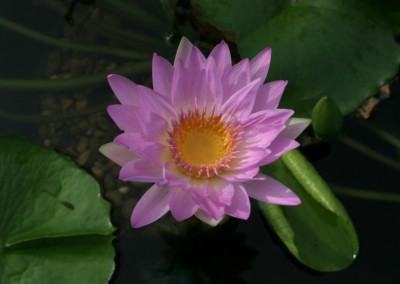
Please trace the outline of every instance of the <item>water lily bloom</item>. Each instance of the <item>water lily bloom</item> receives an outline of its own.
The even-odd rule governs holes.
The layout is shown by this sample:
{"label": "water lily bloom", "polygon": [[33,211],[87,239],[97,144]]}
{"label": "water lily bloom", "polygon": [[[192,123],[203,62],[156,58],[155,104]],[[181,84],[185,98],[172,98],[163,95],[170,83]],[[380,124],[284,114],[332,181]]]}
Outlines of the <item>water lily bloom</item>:
{"label": "water lily bloom", "polygon": [[272,178],[260,173],[259,168],[275,161],[283,154],[299,145],[294,139],[309,125],[309,119],[290,118],[294,111],[276,108],[288,81],[276,81],[264,84],[270,63],[271,49],[262,50],[253,60],[244,59],[233,66],[227,44],[222,42],[214,48],[207,58],[184,37],[179,46],[173,66],[164,58],[154,54],[152,65],[153,89],[138,85],[120,75],[108,75],[108,82],[121,104],[108,106],[108,113],[123,133],[116,137],[113,142],[103,145],[99,150],[107,157],[121,166],[120,179],[124,181],[149,182],[154,183],[141,198],[132,212],[131,223],[134,229],[154,222],[169,211],[176,220],[181,221],[194,215],[201,220],[211,225],[216,225],[226,215],[246,220],[250,213],[250,197],[268,203],[284,205],[297,205],[302,202],[289,188]]}

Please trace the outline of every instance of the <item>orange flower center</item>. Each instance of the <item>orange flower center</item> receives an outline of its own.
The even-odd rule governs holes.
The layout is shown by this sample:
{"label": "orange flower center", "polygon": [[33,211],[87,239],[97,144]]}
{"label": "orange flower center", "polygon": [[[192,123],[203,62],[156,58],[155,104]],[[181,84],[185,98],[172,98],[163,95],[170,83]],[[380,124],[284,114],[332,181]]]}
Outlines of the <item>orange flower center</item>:
{"label": "orange flower center", "polygon": [[190,176],[202,178],[207,178],[221,173],[225,168],[229,168],[229,164],[234,157],[241,129],[239,123],[232,122],[228,122],[222,118],[222,114],[216,115],[212,114],[206,114],[206,111],[200,112],[196,109],[180,115],[179,119],[173,123],[173,128],[169,135],[169,144],[171,153],[174,161],[181,171]]}

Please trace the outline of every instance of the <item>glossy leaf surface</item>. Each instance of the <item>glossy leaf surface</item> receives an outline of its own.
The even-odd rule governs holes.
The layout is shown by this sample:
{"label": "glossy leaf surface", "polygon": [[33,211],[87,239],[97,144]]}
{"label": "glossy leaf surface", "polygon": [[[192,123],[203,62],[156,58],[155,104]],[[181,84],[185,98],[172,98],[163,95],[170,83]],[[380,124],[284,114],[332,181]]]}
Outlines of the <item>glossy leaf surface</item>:
{"label": "glossy leaf surface", "polygon": [[284,155],[281,159],[263,169],[265,173],[277,179],[289,187],[303,200],[301,205],[292,207],[288,206],[279,206],[263,203],[259,203],[262,212],[279,237],[293,255],[303,264],[315,270],[325,272],[342,270],[351,264],[357,255],[359,247],[356,233],[351,221],[342,205],[313,167],[298,150],[292,150]]}

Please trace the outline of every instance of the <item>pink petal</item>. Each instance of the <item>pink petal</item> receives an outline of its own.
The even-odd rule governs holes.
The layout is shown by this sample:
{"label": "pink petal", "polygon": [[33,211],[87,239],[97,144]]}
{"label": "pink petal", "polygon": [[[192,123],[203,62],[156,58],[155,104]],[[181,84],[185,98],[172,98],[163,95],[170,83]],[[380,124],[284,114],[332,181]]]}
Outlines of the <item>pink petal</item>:
{"label": "pink petal", "polygon": [[134,150],[134,153],[138,155],[141,159],[148,161],[154,162],[157,164],[163,164],[165,161],[165,154],[170,152],[169,151],[164,145],[157,143],[144,143],[138,147]]}
{"label": "pink petal", "polygon": [[241,150],[237,157],[233,160],[232,165],[232,169],[237,170],[251,168],[257,167],[258,166],[260,161],[267,155],[269,151],[268,152],[265,148],[257,147],[253,147],[251,148],[246,148]]}
{"label": "pink petal", "polygon": [[153,54],[152,71],[152,75],[153,87],[154,91],[158,93],[167,98],[171,98],[171,85],[174,69],[174,67],[165,59],[162,57],[156,55],[158,54]]}
{"label": "pink petal", "polygon": [[214,59],[215,63],[220,78],[227,68],[231,67],[231,56],[229,48],[227,44],[223,41],[215,47],[214,48],[211,52],[207,60]]}
{"label": "pink petal", "polygon": [[185,193],[182,189],[178,188],[170,188],[169,191],[169,205],[171,212],[173,216],[177,221],[181,221],[186,219],[194,215],[198,209],[198,207],[193,201],[189,195]]}
{"label": "pink petal", "polygon": [[181,185],[181,187],[185,189],[185,191],[189,194],[194,198],[198,198],[202,199],[207,197],[209,193],[209,179],[208,179],[189,178],[186,183]]}
{"label": "pink petal", "polygon": [[222,86],[216,70],[216,66],[214,61],[212,58],[208,60],[204,69],[194,71],[190,68],[183,74],[181,80],[185,80],[187,84],[185,94],[186,92],[186,101],[190,102],[189,106],[186,102],[187,107],[196,107],[201,110],[204,109],[211,109],[214,107],[220,108],[222,101]]}
{"label": "pink petal", "polygon": [[224,214],[224,210],[225,206],[222,204],[217,203],[207,198],[202,198],[202,199],[195,197],[193,197],[194,202],[204,211],[210,215],[210,216],[216,220],[220,219]]}
{"label": "pink petal", "polygon": [[296,141],[292,139],[278,137],[270,144],[269,149],[272,153],[268,155],[260,162],[260,165],[267,165],[275,161],[281,157],[284,154],[289,151],[298,147],[299,143]]}
{"label": "pink petal", "polygon": [[293,139],[297,138],[308,126],[311,122],[311,119],[303,118],[292,118],[287,122],[287,127],[283,130],[279,136],[288,138]]}
{"label": "pink petal", "polygon": [[159,182],[163,181],[163,174],[162,167],[154,163],[148,161],[142,160],[134,160],[136,161],[131,161],[125,164],[121,169],[120,173],[119,178],[124,181],[129,181],[150,182]]}
{"label": "pink petal", "polygon": [[198,69],[204,69],[205,63],[206,65],[206,60],[204,56],[197,47],[192,44],[186,37],[183,37],[178,47],[178,48],[175,59],[174,65],[175,67],[180,59],[183,63],[184,67],[185,67],[191,70]]}
{"label": "pink petal", "polygon": [[228,215],[238,218],[242,219],[247,220],[250,214],[250,207],[251,209],[249,198],[247,193],[244,187],[240,184],[239,185],[235,185],[235,193],[232,199],[232,202],[230,206],[225,207],[225,213]]}
{"label": "pink petal", "polygon": [[138,86],[137,89],[141,104],[141,107],[149,112],[155,113],[168,120],[176,118],[177,116],[174,108],[167,99],[163,97],[149,88],[144,86]]}
{"label": "pink petal", "polygon": [[169,209],[168,202],[168,190],[164,188],[160,188],[156,185],[153,185],[142,197],[137,204],[134,209],[131,216],[131,224],[133,228],[136,228],[144,226],[153,222],[160,218],[167,213]]}
{"label": "pink petal", "polygon": [[263,202],[280,205],[300,205],[301,201],[291,190],[281,183],[274,179],[270,177],[266,176],[266,180],[260,180],[243,183],[249,196]]}
{"label": "pink petal", "polygon": [[191,89],[190,93],[191,99],[198,108],[198,109],[202,109],[207,106],[207,102],[211,100],[210,95],[211,95],[208,90],[207,74],[206,70],[201,70],[193,79],[190,87]]}
{"label": "pink petal", "polygon": [[252,113],[268,109],[275,109],[277,108],[283,93],[287,84],[287,81],[275,81],[268,83],[261,86],[258,91],[253,110]]}
{"label": "pink petal", "polygon": [[173,187],[178,186],[187,185],[190,181],[190,177],[181,172],[174,162],[166,162],[164,166],[164,177],[166,181],[166,185]]}
{"label": "pink petal", "polygon": [[117,164],[121,166],[122,166],[131,161],[136,160],[139,158],[133,153],[129,151],[126,147],[122,146],[119,145],[113,142],[112,142],[105,144],[100,147],[99,150],[102,154]]}
{"label": "pink petal", "polygon": [[207,61],[206,71],[207,91],[208,98],[207,104],[212,105],[211,109],[214,105],[219,110],[221,106],[223,101],[223,96],[220,94],[223,94],[223,88],[220,77],[221,75],[218,74],[218,68],[221,66],[217,66],[213,58],[209,57]]}
{"label": "pink petal", "polygon": [[111,74],[107,76],[108,81],[114,93],[117,97],[119,101],[123,104],[135,106],[139,106],[139,102],[137,96],[136,98],[137,90],[137,85],[130,80],[122,76],[114,74]]}
{"label": "pink petal", "polygon": [[256,167],[239,170],[227,170],[220,174],[220,177],[229,182],[242,182],[251,180],[256,176],[259,171],[259,167],[258,166]]}
{"label": "pink petal", "polygon": [[196,212],[195,216],[197,217],[197,218],[211,226],[216,226],[223,219],[223,215],[221,218],[217,219],[215,219],[209,215],[209,214],[204,211],[200,209]]}
{"label": "pink petal", "polygon": [[169,162],[164,165],[164,176],[166,180],[166,185],[173,187],[180,187],[188,194],[193,198],[197,198],[199,200],[208,196],[209,192],[209,179],[200,179],[192,178],[185,174],[180,171],[174,162]]}
{"label": "pink petal", "polygon": [[142,132],[143,126],[143,113],[138,107],[127,105],[110,105],[107,109],[110,116],[120,129],[127,132]]}
{"label": "pink petal", "polygon": [[263,83],[265,80],[269,69],[271,58],[271,50],[272,49],[269,48],[265,49],[259,53],[251,60],[250,65],[250,71],[252,80],[259,78]]}
{"label": "pink petal", "polygon": [[273,111],[273,113],[270,113],[249,119],[243,123],[243,127],[242,146],[247,148],[254,147],[266,148],[279,136],[282,131],[286,127],[285,122],[290,114],[291,116],[291,112],[279,112]]}
{"label": "pink petal", "polygon": [[140,133],[122,133],[114,138],[114,141],[116,144],[124,146],[130,150],[134,150],[144,143],[148,143],[149,142],[145,140]]}
{"label": "pink petal", "polygon": [[182,62],[185,62],[189,54],[193,47],[192,43],[185,37],[182,37],[182,38],[178,47],[177,52],[175,58],[174,66],[176,66],[177,62],[180,60],[182,60]]}
{"label": "pink petal", "polygon": [[202,53],[197,47],[193,45],[189,52],[187,53],[186,58],[182,58],[183,63],[184,61],[184,66],[190,70],[201,70],[205,68],[206,63],[206,59]]}
{"label": "pink petal", "polygon": [[221,81],[223,89],[223,101],[227,101],[234,93],[241,89],[245,86],[249,84],[251,80],[250,74],[249,59],[243,59],[243,60],[231,67],[233,68],[228,68],[221,78]]}
{"label": "pink petal", "polygon": [[139,108],[133,106],[123,105],[112,105],[107,108],[109,114],[114,121],[120,129],[126,132],[131,133],[140,133],[145,140],[158,141],[160,137],[164,134],[166,130],[168,125],[167,121],[156,113],[150,113],[146,112]]}
{"label": "pink petal", "polygon": [[183,111],[184,112],[190,109],[197,107],[201,109],[206,106],[210,105],[220,106],[222,99],[221,93],[222,91],[222,85],[216,74],[216,67],[214,61],[212,60],[207,61],[202,68],[191,66],[184,66],[184,63],[180,59],[176,61],[174,74],[172,80],[171,94],[172,98],[172,104],[176,110]]}
{"label": "pink petal", "polygon": [[245,129],[241,143],[242,146],[247,148],[254,147],[258,147],[265,148],[269,146],[273,141],[281,132],[285,127],[284,125],[275,125],[263,123],[259,123],[261,124],[254,125],[250,127],[245,128]]}
{"label": "pink petal", "polygon": [[254,102],[257,91],[260,84],[260,80],[258,79],[253,81],[246,85],[235,93],[222,105],[221,110],[224,113],[229,114],[234,113],[236,117],[245,117],[249,115],[253,107]]}
{"label": "pink petal", "polygon": [[247,118],[248,119],[243,121],[243,123],[246,127],[250,125],[255,125],[257,128],[257,124],[261,124],[272,125],[286,125],[287,120],[293,115],[294,111],[289,109],[276,109],[274,110],[268,109],[266,110],[261,111],[254,113],[253,113]]}
{"label": "pink petal", "polygon": [[234,194],[234,190],[233,185],[229,182],[224,181],[223,179],[219,179],[215,178],[212,182],[209,183],[209,191],[208,198],[217,203],[225,205],[230,205],[231,203],[232,198]]}
{"label": "pink petal", "polygon": [[145,139],[149,141],[159,141],[165,136],[167,128],[168,128],[168,122],[163,118],[157,114],[153,113],[152,113],[147,116],[148,117],[143,116],[143,129],[141,133],[142,133],[143,139]]}
{"label": "pink petal", "polygon": [[175,70],[172,81],[171,92],[171,98],[172,104],[177,110],[182,109],[182,111],[186,111],[193,103],[190,97],[190,88],[191,82],[194,78],[187,77],[188,70],[183,66],[183,62],[179,59],[175,64]]}

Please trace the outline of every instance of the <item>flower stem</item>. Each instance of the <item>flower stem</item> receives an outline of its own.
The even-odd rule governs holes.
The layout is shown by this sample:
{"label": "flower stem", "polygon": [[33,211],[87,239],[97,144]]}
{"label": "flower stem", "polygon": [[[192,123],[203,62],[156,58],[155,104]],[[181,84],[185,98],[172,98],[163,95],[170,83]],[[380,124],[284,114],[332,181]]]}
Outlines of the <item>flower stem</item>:
{"label": "flower stem", "polygon": [[161,46],[165,43],[160,39],[153,37],[148,36],[140,33],[136,33],[118,28],[114,28],[111,26],[99,21],[92,20],[88,22],[88,26],[97,32],[106,36],[113,39],[123,41],[131,46],[139,46],[143,48],[148,48],[148,46],[156,47],[157,46]]}
{"label": "flower stem", "polygon": [[361,120],[361,125],[363,126],[372,132],[379,136],[387,142],[393,145],[394,147],[399,148],[400,148],[400,139],[399,139],[392,134],[387,131],[377,127],[374,124],[362,121]]}
{"label": "flower stem", "polygon": [[[143,33],[132,31],[134,30],[126,30],[119,27],[114,27],[95,17],[91,17],[85,24],[89,28],[94,30],[98,33],[106,37],[111,38],[117,41],[121,42],[121,41],[129,46],[135,47],[139,45],[144,48],[148,48],[148,45],[155,47],[162,45],[164,43],[160,39],[155,37],[149,36]],[[44,3],[52,9],[61,14],[65,16],[66,8],[60,2],[51,0],[43,0]]]}
{"label": "flower stem", "polygon": [[376,191],[360,189],[348,187],[334,185],[330,185],[334,192],[342,195],[359,198],[380,201],[391,202],[400,203],[400,194],[384,192],[380,192]]}
{"label": "flower stem", "polygon": [[388,157],[368,147],[349,137],[345,135],[340,135],[336,138],[343,143],[356,150],[371,158],[376,160],[382,163],[399,171],[400,171],[400,163],[395,160]]}
{"label": "flower stem", "polygon": [[50,122],[55,122],[68,120],[101,112],[105,112],[108,105],[109,105],[113,102],[107,102],[91,107],[89,107],[80,111],[70,112],[60,114],[52,115],[33,115],[19,114],[7,111],[0,109],[0,118],[24,123],[32,123],[34,124]]}
{"label": "flower stem", "polygon": [[161,22],[158,18],[144,10],[140,5],[138,5],[131,0],[129,4],[123,1],[119,0],[103,0],[98,4],[107,6],[109,8],[126,15],[131,19],[135,20],[139,24],[158,33],[165,30],[165,24]]}
{"label": "flower stem", "polygon": [[40,79],[36,80],[32,79],[0,79],[0,89],[12,91],[26,91],[30,92],[35,91],[58,91],[75,89],[87,87],[104,83],[106,83],[106,76],[110,73],[117,73],[123,75],[145,74],[151,70],[151,65],[149,61],[142,61],[135,63],[131,63],[121,67],[111,70],[92,75],[87,75],[70,79],[62,79],[52,80]]}
{"label": "flower stem", "polygon": [[69,42],[65,40],[62,40],[51,37],[30,29],[21,25],[17,24],[2,17],[0,17],[0,26],[4,27],[38,41],[55,46],[62,48],[69,49],[77,51],[93,53],[105,54],[132,59],[145,59],[150,57],[151,53],[145,53],[137,52],[120,48],[113,48],[105,46],[101,46],[90,44],[82,44]]}

